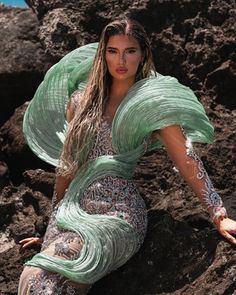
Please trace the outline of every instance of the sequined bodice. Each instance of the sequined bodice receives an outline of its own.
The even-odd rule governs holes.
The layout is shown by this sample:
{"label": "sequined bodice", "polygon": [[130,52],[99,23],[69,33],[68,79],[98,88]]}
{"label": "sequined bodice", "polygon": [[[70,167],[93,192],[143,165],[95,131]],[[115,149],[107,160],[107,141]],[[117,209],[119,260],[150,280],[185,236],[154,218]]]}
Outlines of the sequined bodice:
{"label": "sequined bodice", "polygon": [[111,126],[107,121],[103,120],[102,119],[100,127],[98,131],[97,137],[98,137],[97,141],[90,153],[88,157],[90,159],[94,159],[102,155],[113,155],[114,153],[112,146],[112,137]]}
{"label": "sequined bodice", "polygon": [[[140,239],[140,244],[142,243],[145,235],[147,224],[146,206],[138,191],[138,190],[133,180],[129,180],[124,178],[112,176],[106,176],[92,183],[85,191],[80,200],[80,205],[83,210],[90,214],[103,214],[120,217],[132,224],[137,231]],[[103,120],[98,131],[98,139],[91,151],[88,158],[91,159],[104,155],[115,155],[112,146],[112,139],[111,126],[108,122]]]}

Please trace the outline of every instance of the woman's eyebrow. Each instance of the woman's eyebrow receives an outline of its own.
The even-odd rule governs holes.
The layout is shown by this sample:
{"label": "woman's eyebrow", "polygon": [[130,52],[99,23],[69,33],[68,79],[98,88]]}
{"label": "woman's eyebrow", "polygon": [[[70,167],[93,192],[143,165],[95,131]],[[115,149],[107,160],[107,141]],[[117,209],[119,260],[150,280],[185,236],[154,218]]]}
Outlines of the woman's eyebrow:
{"label": "woman's eyebrow", "polygon": [[[108,46],[107,49],[111,49],[118,50],[118,48],[110,46]],[[129,47],[125,48],[127,50],[128,48],[128,50],[133,49],[137,49],[137,47]]]}

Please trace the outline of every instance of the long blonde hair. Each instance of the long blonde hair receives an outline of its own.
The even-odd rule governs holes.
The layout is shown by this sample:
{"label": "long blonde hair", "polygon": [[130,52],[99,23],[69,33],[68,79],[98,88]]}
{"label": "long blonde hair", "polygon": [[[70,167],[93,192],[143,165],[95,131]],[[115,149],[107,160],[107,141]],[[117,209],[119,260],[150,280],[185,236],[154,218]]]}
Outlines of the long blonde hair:
{"label": "long blonde hair", "polygon": [[112,78],[108,71],[105,59],[106,46],[110,37],[119,34],[128,35],[134,37],[138,42],[142,51],[143,59],[142,63],[139,65],[136,76],[136,81],[148,77],[155,69],[153,62],[151,49],[149,40],[143,27],[136,21],[125,18],[126,19],[116,20],[108,24],[103,30],[93,64],[90,73],[86,87],[80,98],[82,102],[81,107],[76,108],[74,116],[68,127],[65,141],[63,147],[57,171],[58,174],[66,176],[73,176],[79,166],[86,162],[88,154],[96,140],[96,133],[105,109],[106,103],[108,99]]}

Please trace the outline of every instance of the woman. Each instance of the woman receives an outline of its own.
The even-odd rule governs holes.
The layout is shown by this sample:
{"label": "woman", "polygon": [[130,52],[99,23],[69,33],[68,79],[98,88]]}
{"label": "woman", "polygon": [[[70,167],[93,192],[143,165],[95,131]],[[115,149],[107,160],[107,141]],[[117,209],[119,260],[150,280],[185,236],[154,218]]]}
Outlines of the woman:
{"label": "woman", "polygon": [[[236,232],[236,222],[228,218],[220,197],[215,191],[201,161],[192,149],[191,141],[211,142],[213,130],[203,109],[190,89],[178,83],[176,79],[155,74],[150,45],[146,34],[140,23],[127,19],[115,21],[105,26],[97,49],[95,44],[88,45],[68,55],[48,72],[43,83],[39,88],[27,111],[24,122],[24,131],[29,144],[35,153],[48,162],[54,164],[58,154],[56,150],[60,142],[64,142],[58,165],[54,197],[54,209],[43,242],[41,252],[27,262],[20,279],[18,294],[86,294],[89,286],[108,273],[125,263],[141,246],[145,236],[147,224],[146,209],[144,203],[131,179],[136,164],[140,157],[149,151],[163,144],[181,174],[197,195],[208,211],[219,232],[231,242],[236,244],[236,240],[231,234]],[[68,124],[65,142],[62,135],[64,126],[58,118],[62,112],[55,112],[56,104],[66,97],[65,93],[73,93],[67,105],[66,114]],[[20,242],[24,248],[41,241],[37,238],[28,238]],[[45,127],[44,113],[51,117],[50,123]],[[95,50],[96,54],[91,70],[90,68]],[[51,103],[53,95],[57,98]],[[54,132],[58,137],[53,140]],[[49,104],[45,113],[45,104]],[[48,130],[52,124],[53,131]],[[44,139],[48,137],[49,143]]]}

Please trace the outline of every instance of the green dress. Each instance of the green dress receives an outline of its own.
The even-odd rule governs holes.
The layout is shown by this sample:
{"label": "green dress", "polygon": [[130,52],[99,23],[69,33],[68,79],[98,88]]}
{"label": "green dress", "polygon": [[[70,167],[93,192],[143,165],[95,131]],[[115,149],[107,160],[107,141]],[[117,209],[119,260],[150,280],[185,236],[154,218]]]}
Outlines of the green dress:
{"label": "green dress", "polygon": [[[126,262],[139,248],[141,239],[133,223],[123,216],[95,213],[84,210],[81,205],[84,194],[97,182],[107,177],[122,179],[131,181],[137,161],[147,152],[162,146],[159,141],[153,142],[149,140],[153,131],[175,124],[182,126],[188,138],[193,142],[202,142],[211,143],[213,139],[213,128],[209,121],[203,108],[190,88],[182,85],[173,77],[153,73],[151,77],[136,82],[131,88],[117,110],[110,128],[112,153],[89,158],[80,168],[71,184],[64,198],[55,212],[55,218],[58,228],[62,231],[75,233],[80,239],[83,246],[79,255],[73,259],[64,259],[41,252],[33,257],[26,265],[38,267],[61,275],[73,281],[87,284],[91,284]],[[49,70],[29,105],[24,118],[23,130],[27,141],[33,152],[45,161],[53,165],[57,166],[64,139],[65,132],[67,125],[64,115],[69,97],[76,90],[82,90],[86,85],[86,80],[93,61],[97,46],[97,42],[74,50],[66,56]]]}

